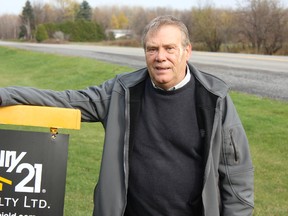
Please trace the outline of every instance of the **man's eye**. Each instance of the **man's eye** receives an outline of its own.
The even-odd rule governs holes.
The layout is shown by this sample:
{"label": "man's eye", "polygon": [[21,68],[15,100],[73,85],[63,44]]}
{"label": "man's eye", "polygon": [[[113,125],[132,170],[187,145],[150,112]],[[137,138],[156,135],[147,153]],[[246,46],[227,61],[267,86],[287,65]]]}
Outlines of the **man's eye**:
{"label": "man's eye", "polygon": [[157,51],[157,49],[155,48],[147,48],[146,52],[147,51],[149,53],[153,53]]}
{"label": "man's eye", "polygon": [[170,52],[168,53],[174,52],[175,48],[173,47],[168,47],[166,48],[167,52]]}

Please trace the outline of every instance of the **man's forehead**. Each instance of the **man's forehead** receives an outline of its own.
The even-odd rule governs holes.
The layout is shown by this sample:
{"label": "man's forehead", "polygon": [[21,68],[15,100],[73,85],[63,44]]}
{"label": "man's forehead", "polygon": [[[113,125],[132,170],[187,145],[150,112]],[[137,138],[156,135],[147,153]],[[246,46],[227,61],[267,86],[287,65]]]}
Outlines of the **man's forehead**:
{"label": "man's forehead", "polygon": [[[177,30],[173,29],[167,29],[170,27],[168,26],[167,26],[168,28],[162,28],[152,31],[148,32],[147,36],[146,37],[146,45],[151,44],[157,44],[162,43],[166,45],[170,45],[174,44],[175,45],[179,43],[181,43],[182,37],[181,37],[182,35],[179,29],[178,33]],[[178,28],[176,27],[175,27],[176,29]],[[173,25],[172,27],[174,27]]]}

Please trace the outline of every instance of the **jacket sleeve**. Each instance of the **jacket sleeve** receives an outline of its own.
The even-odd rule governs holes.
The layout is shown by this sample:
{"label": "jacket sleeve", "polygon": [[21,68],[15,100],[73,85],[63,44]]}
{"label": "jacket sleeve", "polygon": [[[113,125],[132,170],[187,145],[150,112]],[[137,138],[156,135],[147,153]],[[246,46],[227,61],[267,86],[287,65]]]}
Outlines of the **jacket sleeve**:
{"label": "jacket sleeve", "polygon": [[222,143],[219,170],[220,179],[219,184],[222,203],[222,216],[248,216],[252,215],[254,206],[254,172],[247,138],[243,127],[231,98],[228,95],[224,105],[222,135],[223,135]]}
{"label": "jacket sleeve", "polygon": [[111,95],[113,90],[115,79],[111,79],[98,86],[89,87],[83,90],[68,90],[62,91],[44,90],[28,87],[14,87],[0,88],[1,106],[20,105],[29,105],[46,106],[66,108],[73,108],[81,110],[81,115],[82,121],[91,122],[101,121],[102,122],[105,118],[109,107]]}

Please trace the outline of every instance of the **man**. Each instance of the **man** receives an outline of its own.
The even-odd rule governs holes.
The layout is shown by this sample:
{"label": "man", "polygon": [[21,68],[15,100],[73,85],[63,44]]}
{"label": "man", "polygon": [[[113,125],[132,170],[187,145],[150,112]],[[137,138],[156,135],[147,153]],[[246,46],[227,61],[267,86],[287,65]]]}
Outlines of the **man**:
{"label": "man", "polygon": [[182,22],[172,16],[160,16],[150,22],[144,30],[143,41],[147,67],[132,73],[122,74],[98,86],[79,91],[73,91],[69,90],[60,92],[21,87],[12,87],[0,89],[0,95],[3,106],[19,104],[27,104],[73,108],[81,109],[82,121],[99,121],[104,125],[106,134],[100,173],[94,196],[94,216],[225,216],[239,215],[244,216],[252,215],[253,205],[253,168],[247,138],[234,106],[228,94],[228,88],[224,82],[213,76],[199,71],[194,67],[187,63],[192,49],[187,29]]}

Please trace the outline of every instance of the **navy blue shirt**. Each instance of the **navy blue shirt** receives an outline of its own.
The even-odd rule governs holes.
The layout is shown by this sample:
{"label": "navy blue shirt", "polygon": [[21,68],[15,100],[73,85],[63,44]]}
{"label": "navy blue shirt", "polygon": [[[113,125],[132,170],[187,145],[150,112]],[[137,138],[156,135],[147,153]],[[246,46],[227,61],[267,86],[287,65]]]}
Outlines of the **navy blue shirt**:
{"label": "navy blue shirt", "polygon": [[135,128],[135,136],[132,153],[130,161],[127,206],[125,216],[201,216],[202,207],[201,196],[204,169],[203,164],[203,148],[201,141],[197,120],[195,105],[195,80],[191,76],[191,80],[182,88],[172,91],[166,91],[155,89],[148,78],[146,82],[144,95],[142,99],[140,115]]}

